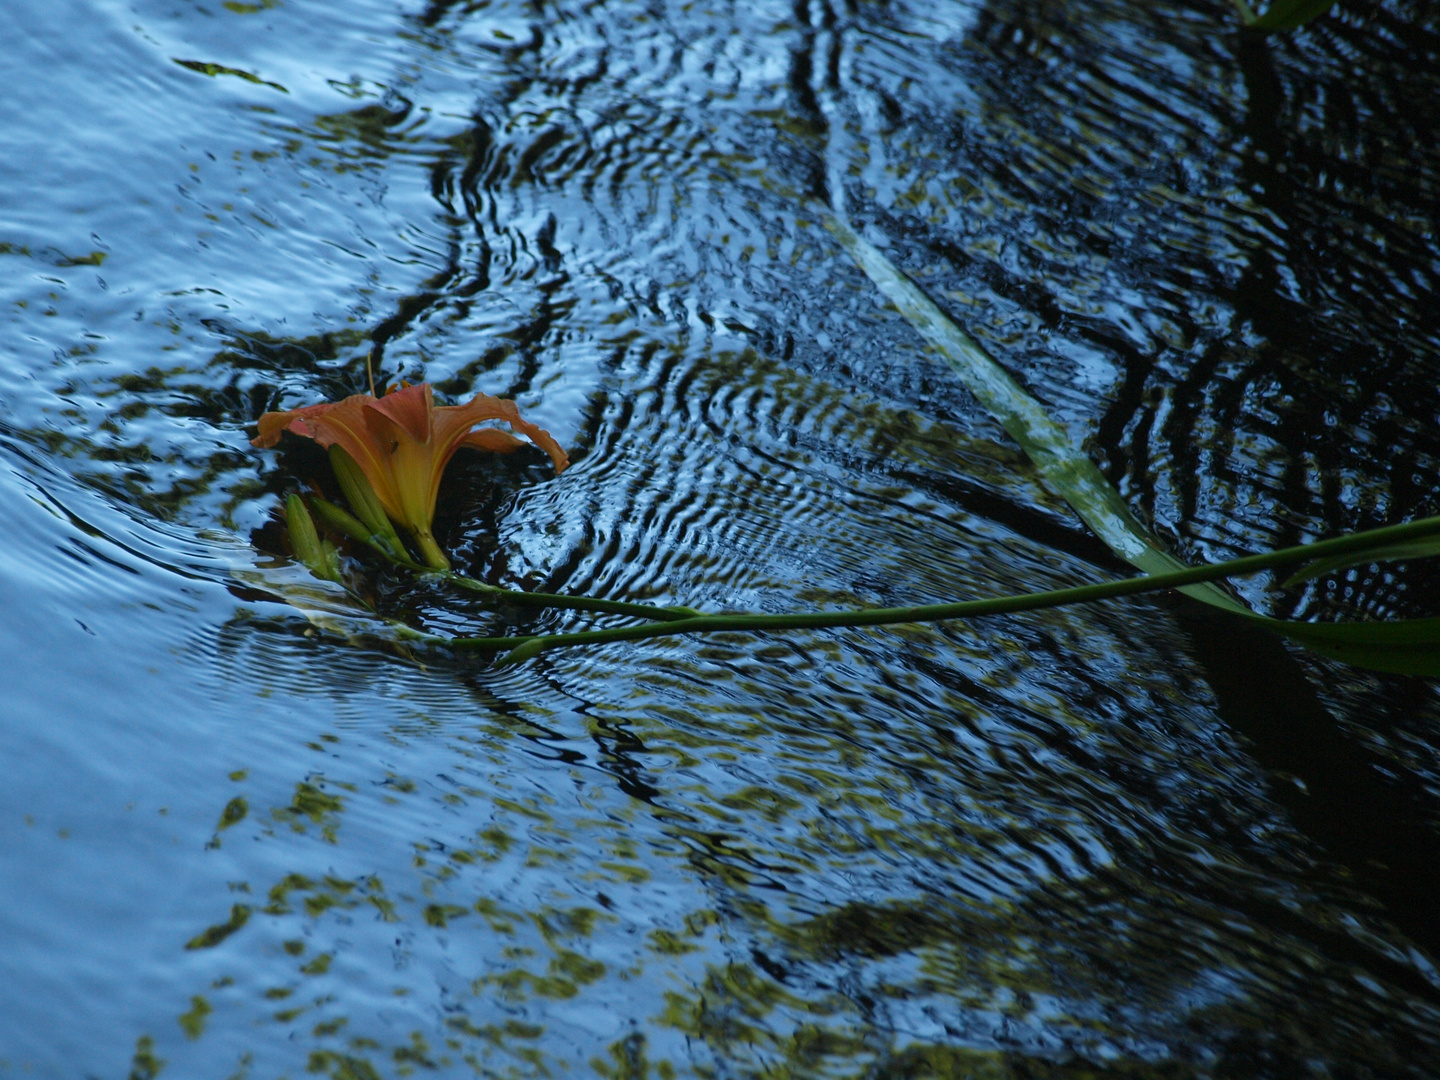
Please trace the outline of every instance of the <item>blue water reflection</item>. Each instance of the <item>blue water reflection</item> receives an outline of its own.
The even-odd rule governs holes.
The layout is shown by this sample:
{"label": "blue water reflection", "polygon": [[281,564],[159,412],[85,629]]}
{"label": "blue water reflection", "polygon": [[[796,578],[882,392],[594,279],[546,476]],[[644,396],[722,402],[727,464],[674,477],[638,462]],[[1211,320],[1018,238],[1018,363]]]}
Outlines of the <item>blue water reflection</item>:
{"label": "blue water reflection", "polygon": [[[858,226],[979,337],[1088,444],[1128,497],[1187,558],[1209,558],[1437,510],[1435,223],[1440,46],[1412,4],[1342,10],[1286,39],[1242,39],[1225,4],[586,4],[17,2],[0,60],[0,699],[0,1075],[33,1076],[1003,1076],[1425,1076],[1440,1056],[1434,887],[1440,884],[1440,711],[1431,685],[1328,665],[1168,598],[960,625],[634,643],[503,669],[395,642],[386,619],[444,634],[595,625],[581,613],[525,614],[355,561],[374,612],[285,560],[273,516],[285,493],[324,479],[318,455],[248,446],[258,414],[363,390],[366,372],[511,397],[569,447],[575,465],[557,481],[542,458],[457,458],[446,480],[436,534],[466,572],[501,584],[720,608],[895,604],[1069,585],[1121,572],[819,224],[816,206],[843,197]],[[1414,566],[1333,577],[1299,596],[1245,586],[1258,609],[1307,616],[1434,613],[1434,571]]]}

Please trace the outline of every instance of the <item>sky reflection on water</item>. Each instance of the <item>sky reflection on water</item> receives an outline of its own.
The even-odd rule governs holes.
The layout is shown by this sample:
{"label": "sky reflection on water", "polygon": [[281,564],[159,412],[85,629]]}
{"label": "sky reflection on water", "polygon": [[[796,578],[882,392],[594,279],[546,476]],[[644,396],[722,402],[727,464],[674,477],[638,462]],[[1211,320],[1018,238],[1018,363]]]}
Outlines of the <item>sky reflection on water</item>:
{"label": "sky reflection on water", "polygon": [[[814,219],[837,176],[855,221],[1071,426],[1129,497],[1188,558],[1212,558],[1437,510],[1435,227],[1440,48],[1420,8],[1392,2],[1265,43],[1240,40],[1225,4],[681,5],[73,2],[17,4],[0,62],[0,456],[0,754],[9,764],[0,833],[0,1074],[43,1077],[397,1075],[1433,1076],[1440,1051],[1433,887],[1440,876],[1440,715],[1431,685],[1320,663],[1165,598],[962,625],[638,643],[502,670],[385,644],[384,622],[276,558],[273,508],[324,467],[301,447],[261,455],[248,446],[257,414],[363,390],[367,354],[387,379],[426,377],[453,401],[476,391],[510,396],[572,451],[559,481],[540,457],[456,459],[436,530],[464,570],[496,583],[719,608],[906,603],[1066,585],[1120,572]],[[380,615],[445,634],[590,625],[579,613],[515,613],[369,567]],[[1295,599],[1248,584],[1246,598],[1276,614],[1433,614],[1431,569],[1341,576]]]}

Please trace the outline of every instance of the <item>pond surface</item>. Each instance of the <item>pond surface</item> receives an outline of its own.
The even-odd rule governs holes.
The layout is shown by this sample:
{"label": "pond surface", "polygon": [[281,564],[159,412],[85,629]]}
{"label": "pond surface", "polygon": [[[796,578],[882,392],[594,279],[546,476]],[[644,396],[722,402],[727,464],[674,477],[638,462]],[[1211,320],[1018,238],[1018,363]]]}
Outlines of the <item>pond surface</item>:
{"label": "pond surface", "polygon": [[[568,447],[574,466],[557,480],[541,454],[461,455],[447,473],[436,534],[466,573],[509,587],[767,611],[928,602],[1091,582],[1125,574],[821,224],[833,203],[1045,403],[1183,558],[1213,559],[1440,511],[1440,33],[1428,4],[1355,2],[1283,38],[1246,39],[1220,0],[669,2],[15,0],[0,56],[0,535],[0,1076],[33,1077],[563,1076],[668,1077],[1381,1077],[1440,1076],[1440,700],[1432,683],[1335,665],[1174,597],[932,626],[649,641],[550,654],[518,668],[385,645],[389,618],[442,635],[592,627],[611,618],[511,610],[354,558],[376,616],[284,559],[276,508],[327,468],[307,447],[250,448],[258,414],[365,391],[367,357],[383,381],[427,379],[450,402],[481,392],[511,397]],[[1238,589],[1258,611],[1302,618],[1383,618],[1440,612],[1440,578],[1417,565],[1349,571],[1289,593],[1260,578]]]}

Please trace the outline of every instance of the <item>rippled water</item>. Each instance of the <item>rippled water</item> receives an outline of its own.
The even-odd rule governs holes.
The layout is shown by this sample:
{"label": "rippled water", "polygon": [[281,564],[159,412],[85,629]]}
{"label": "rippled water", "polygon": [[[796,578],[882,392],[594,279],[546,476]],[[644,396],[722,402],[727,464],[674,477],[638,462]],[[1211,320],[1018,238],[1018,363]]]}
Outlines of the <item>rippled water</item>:
{"label": "rippled water", "polygon": [[[325,588],[277,557],[279,499],[325,472],[317,454],[249,448],[257,414],[364,390],[367,355],[383,376],[514,397],[569,448],[575,466],[556,480],[541,455],[456,459],[436,532],[468,573],[509,586],[762,610],[919,602],[1079,583],[1123,573],[822,227],[820,209],[834,203],[1061,417],[1158,531],[1193,560],[1439,511],[1440,34],[1430,5],[1357,2],[1283,39],[1242,39],[1230,6],[1114,0],[783,4],[31,0],[8,5],[0,109],[0,755],[0,1073],[22,1077],[537,1076],[1375,1077],[1440,1075],[1440,703],[1431,684],[1331,665],[1173,598],[947,625],[644,642],[556,654],[515,669],[378,647],[363,611],[318,626],[284,597]],[[1440,610],[1434,570],[1352,571],[1296,595],[1242,586],[1260,611],[1316,617],[1405,615]],[[587,615],[506,611],[367,567],[381,613],[443,634],[594,625]]]}

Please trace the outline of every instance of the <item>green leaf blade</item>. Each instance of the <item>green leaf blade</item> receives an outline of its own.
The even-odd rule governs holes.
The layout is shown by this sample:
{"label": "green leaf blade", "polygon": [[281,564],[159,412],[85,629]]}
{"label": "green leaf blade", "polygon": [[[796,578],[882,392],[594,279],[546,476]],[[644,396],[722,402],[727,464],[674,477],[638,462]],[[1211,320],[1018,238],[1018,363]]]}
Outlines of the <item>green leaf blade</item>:
{"label": "green leaf blade", "polygon": [[1426,677],[1440,677],[1440,617],[1377,623],[1304,623],[1272,619],[1259,619],[1270,629],[1320,654],[1349,664],[1383,672]]}
{"label": "green leaf blade", "polygon": [[1357,566],[1399,561],[1410,561],[1440,555],[1440,536],[1411,541],[1378,546],[1371,550],[1317,560],[1304,566],[1283,583],[1283,588],[1290,588],[1332,572]]}
{"label": "green leaf blade", "polygon": [[[884,295],[928,342],[1028,455],[1044,479],[1115,554],[1151,577],[1191,569],[1166,549],[1131,512],[1116,489],[1064,429],[993,358],[881,252],[857,234],[838,213],[826,221],[830,230]],[[1440,618],[1387,623],[1300,623],[1257,616],[1213,580],[1178,586],[1182,592],[1215,607],[1254,620],[1322,654],[1357,666],[1404,674],[1440,676]],[[1395,538],[1395,531],[1428,530],[1433,523],[1428,520],[1388,529],[1373,544],[1345,537],[1319,545],[1334,552],[1310,563],[1319,572],[1345,565],[1440,553],[1440,539],[1428,536]],[[1282,29],[1328,10],[1331,0],[1278,0],[1252,25],[1264,29]]]}

